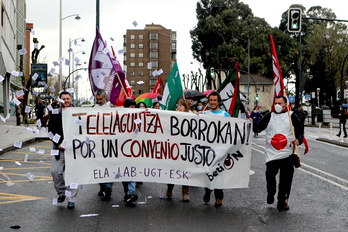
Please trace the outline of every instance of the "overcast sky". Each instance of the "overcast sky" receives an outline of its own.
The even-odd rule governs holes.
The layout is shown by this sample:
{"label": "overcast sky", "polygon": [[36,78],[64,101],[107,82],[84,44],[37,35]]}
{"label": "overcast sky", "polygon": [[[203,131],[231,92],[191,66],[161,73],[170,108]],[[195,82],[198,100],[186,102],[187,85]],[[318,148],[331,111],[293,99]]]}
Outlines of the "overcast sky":
{"label": "overcast sky", "polygon": [[[123,37],[127,29],[144,29],[146,24],[155,23],[177,32],[177,58],[180,74],[188,74],[192,70],[196,70],[199,65],[192,57],[191,42],[189,31],[193,29],[197,23],[195,11],[197,0],[100,0],[100,31],[103,39],[107,41],[108,45],[112,45],[116,51],[123,48]],[[52,62],[58,59],[59,53],[59,4],[60,0],[26,0],[27,4],[27,23],[34,23],[35,37],[37,37],[41,45],[46,45],[45,49],[40,53],[39,61],[48,63],[49,69],[53,67]],[[83,61],[88,62],[90,52],[95,35],[96,17],[96,0],[62,0],[62,18],[76,13],[81,16],[81,20],[75,20],[74,17],[69,17],[63,20],[63,40],[63,57],[68,57],[69,38],[74,39],[84,37],[86,42],[77,47],[73,46],[74,52],[85,51],[87,55],[75,54]],[[273,27],[279,25],[282,13],[286,11],[291,5],[297,3],[301,4],[308,9],[312,6],[320,5],[320,6],[333,9],[336,14],[338,19],[348,19],[347,11],[348,7],[348,1],[342,0],[303,0],[299,1],[293,0],[243,0],[252,10],[254,15],[258,17],[263,18]],[[68,67],[63,68],[63,74],[68,75]],[[138,25],[135,28],[131,22],[137,21]],[[118,55],[119,60],[123,62],[123,57]],[[110,40],[111,36],[115,41]]]}

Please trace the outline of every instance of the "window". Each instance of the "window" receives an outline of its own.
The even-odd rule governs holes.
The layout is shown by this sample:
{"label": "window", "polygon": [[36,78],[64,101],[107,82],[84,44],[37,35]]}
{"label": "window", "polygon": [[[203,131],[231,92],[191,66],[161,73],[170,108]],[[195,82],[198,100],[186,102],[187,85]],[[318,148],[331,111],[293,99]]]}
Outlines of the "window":
{"label": "window", "polygon": [[139,74],[139,76],[144,76],[144,72],[140,71]]}
{"label": "window", "polygon": [[143,94],[143,90],[139,89],[138,92],[139,94]]}
{"label": "window", "polygon": [[176,47],[176,43],[172,43],[171,45],[173,50],[174,49],[175,51]]}
{"label": "window", "polygon": [[151,42],[150,45],[150,49],[158,49],[158,43],[156,42]]}
{"label": "window", "polygon": [[150,33],[150,40],[158,40],[158,34],[156,33]]}
{"label": "window", "polygon": [[131,80],[130,83],[131,85],[135,85],[135,81],[133,80]]}
{"label": "window", "polygon": [[158,58],[158,52],[157,51],[154,51],[150,52],[150,58]]}
{"label": "window", "polygon": [[150,79],[150,85],[155,85],[157,81],[157,79]]}
{"label": "window", "polygon": [[135,72],[130,72],[130,76],[135,76]]}
{"label": "window", "polygon": [[131,62],[130,65],[131,67],[135,67],[135,63],[133,62]]}
{"label": "window", "polygon": [[143,58],[144,56],[144,54],[143,53],[139,53],[138,56],[139,58]]}
{"label": "window", "polygon": [[142,49],[144,47],[143,44],[138,44],[138,48]]}
{"label": "window", "polygon": [[172,33],[171,35],[171,39],[174,40],[176,40],[176,33]]}
{"label": "window", "polygon": [[135,48],[135,44],[130,44],[130,48],[134,49]]}
{"label": "window", "polygon": [[171,55],[171,59],[176,59],[176,53],[172,53]]}
{"label": "window", "polygon": [[145,66],[144,65],[144,63],[143,62],[139,62],[138,66],[141,67]]}
{"label": "window", "polygon": [[140,35],[138,36],[139,40],[143,40],[143,35]]}
{"label": "window", "polygon": [[135,35],[131,35],[130,38],[132,40],[136,39],[135,38]]}
{"label": "window", "polygon": [[158,61],[150,61],[152,64],[152,68],[158,68]]}
{"label": "window", "polygon": [[130,53],[130,57],[134,58],[135,57],[135,53]]}

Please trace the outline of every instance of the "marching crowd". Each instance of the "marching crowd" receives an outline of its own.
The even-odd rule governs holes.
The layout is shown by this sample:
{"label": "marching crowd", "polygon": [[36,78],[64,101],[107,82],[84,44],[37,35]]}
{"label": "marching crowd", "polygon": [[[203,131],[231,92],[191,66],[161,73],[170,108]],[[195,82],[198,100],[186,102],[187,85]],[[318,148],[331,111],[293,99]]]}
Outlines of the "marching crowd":
{"label": "marching crowd", "polygon": [[[246,119],[253,123],[253,128],[254,136],[258,136],[261,131],[266,130],[266,146],[265,153],[266,171],[265,171],[267,186],[267,204],[273,204],[275,200],[275,194],[278,192],[277,197],[277,209],[281,211],[289,210],[288,200],[290,195],[294,169],[300,166],[300,160],[296,154],[298,145],[302,143],[304,128],[301,117],[289,109],[286,97],[280,96],[275,99],[272,112],[262,115],[259,111],[259,107],[255,107],[250,114],[245,110]],[[63,139],[62,135],[59,141],[53,142],[53,149],[59,150],[57,154],[53,159],[51,171],[56,191],[58,195],[57,203],[62,203],[67,197],[69,210],[75,208],[75,199],[77,194],[77,190],[65,185],[64,176],[64,169],[65,165],[64,154],[65,148],[62,144]],[[198,100],[195,105],[193,99],[180,99],[177,103],[177,110],[184,112],[192,112],[199,113],[221,117],[231,117],[228,113],[220,108],[221,100],[220,94],[213,90],[207,97],[207,103]],[[48,130],[54,134],[58,134],[63,135],[62,116],[62,111],[72,106],[72,99],[69,92],[61,92],[59,98],[61,99],[59,104],[55,103],[50,106],[59,110],[59,114],[54,114],[50,113],[48,123]],[[124,200],[127,206],[134,206],[134,202],[138,199],[136,188],[140,183],[130,181],[126,182],[122,182],[124,190]],[[215,199],[215,207],[221,207],[224,195],[222,189],[213,189],[205,188],[205,193],[202,200],[206,203],[210,202],[210,194],[214,191]],[[97,193],[103,201],[109,201],[111,198],[113,183],[100,183],[100,191]],[[95,93],[95,103],[94,107],[110,107],[104,90],[100,89]],[[143,102],[137,103],[132,99],[126,99],[124,103],[124,108],[150,108]],[[185,202],[190,201],[189,190],[190,186],[182,186],[182,198]],[[167,184],[167,189],[165,195],[168,200],[172,199],[174,184]],[[161,109],[160,101],[153,101],[152,109]],[[278,191],[276,177],[279,172]],[[69,192],[69,196],[65,196],[67,192]]]}

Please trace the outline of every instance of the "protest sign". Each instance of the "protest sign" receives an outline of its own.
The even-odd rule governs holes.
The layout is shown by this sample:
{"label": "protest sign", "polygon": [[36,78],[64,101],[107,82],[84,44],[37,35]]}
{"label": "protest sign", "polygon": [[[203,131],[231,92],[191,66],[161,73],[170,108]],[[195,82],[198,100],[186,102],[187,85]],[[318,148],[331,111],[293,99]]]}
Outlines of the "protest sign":
{"label": "protest sign", "polygon": [[67,142],[65,154],[66,166],[65,174],[67,186],[71,183],[85,184],[126,181],[138,181],[176,184],[212,188],[248,188],[251,153],[252,133],[252,124],[248,121],[243,119],[195,114],[182,112],[150,109],[146,112],[144,109],[106,108],[82,108],[69,108],[63,111],[63,124],[64,138]]}

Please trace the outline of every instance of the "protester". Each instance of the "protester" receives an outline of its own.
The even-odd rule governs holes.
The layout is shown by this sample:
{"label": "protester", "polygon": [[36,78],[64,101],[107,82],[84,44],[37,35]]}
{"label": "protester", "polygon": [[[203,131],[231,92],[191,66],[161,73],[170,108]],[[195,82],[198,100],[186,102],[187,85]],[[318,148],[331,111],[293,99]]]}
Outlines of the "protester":
{"label": "protester", "polygon": [[[70,186],[66,187],[64,177],[65,163],[65,159],[64,155],[65,148],[62,143],[64,139],[63,131],[62,118],[62,111],[68,109],[66,108],[72,107],[72,100],[71,96],[69,92],[64,91],[60,93],[59,98],[63,101],[60,105],[61,109],[58,114],[51,114],[48,125],[48,131],[55,135],[59,134],[60,138],[59,141],[53,141],[53,150],[58,150],[58,155],[52,158],[52,164],[51,173],[53,178],[54,186],[58,195],[57,203],[63,203],[66,197],[65,193],[66,190],[71,192],[71,196],[69,197],[68,202],[67,209],[75,209],[75,201],[77,194],[78,190],[70,188]],[[52,106],[53,108],[57,108],[58,104]]]}
{"label": "protester", "polygon": [[[259,107],[257,106],[255,106],[251,114],[250,113],[250,117],[253,121],[253,123],[258,124],[262,117],[261,113],[259,111]],[[258,133],[254,133],[254,137],[257,137],[258,135]]]}
{"label": "protester", "polygon": [[45,106],[42,101],[43,100],[38,100],[37,105],[36,103],[35,109],[36,119],[41,121],[41,124],[44,124],[44,119],[43,121],[44,117]]}
{"label": "protester", "polygon": [[[267,197],[267,204],[274,204],[274,196],[276,192],[276,176],[279,171],[278,201],[277,208],[281,211],[289,210],[288,201],[290,193],[294,171],[294,164],[298,162],[298,158],[297,155],[293,154],[295,146],[296,146],[302,143],[303,133],[303,129],[296,114],[288,112],[287,103],[287,97],[279,96],[275,99],[274,104],[275,112],[271,112],[263,117],[258,124],[253,123],[253,129],[254,133],[258,133],[266,129],[266,147],[265,151],[266,163],[266,167]],[[293,137],[292,130],[292,126],[294,127],[295,138]],[[292,123],[291,126],[289,115],[290,113]]]}
{"label": "protester", "polygon": [[157,109],[161,109],[161,105],[159,101],[157,101],[153,103],[153,107],[151,108]]}
{"label": "protester", "polygon": [[346,127],[345,128],[347,117],[346,112],[343,106],[340,106],[340,111],[338,115],[339,117],[339,124],[340,130],[338,134],[337,135],[339,138],[341,135],[341,133],[343,127],[344,138],[347,138],[347,134]]}
{"label": "protester", "polygon": [[202,101],[198,100],[196,104],[196,108],[198,112],[200,112],[204,110],[204,105]]}
{"label": "protester", "polygon": [[[181,112],[188,112],[190,111],[190,107],[188,101],[183,99],[179,99],[177,103],[177,110]],[[182,193],[183,201],[186,202],[190,201],[189,190],[189,186],[182,186]],[[172,199],[172,194],[174,186],[174,184],[167,184],[167,187],[166,196],[168,200]]]}
{"label": "protester", "polygon": [[[122,182],[124,189],[125,196],[124,199],[126,201],[126,205],[129,206],[134,206],[133,202],[137,201],[138,197],[136,193],[136,182],[132,181],[128,181],[130,182]],[[127,98],[124,103],[124,108],[136,108],[137,104],[136,103],[133,99]]]}
{"label": "protester", "polygon": [[[230,116],[227,112],[220,109],[221,97],[219,93],[215,91],[212,91],[208,96],[208,103],[210,106],[210,110],[202,112],[204,113],[202,114],[218,116],[230,117]],[[223,190],[221,189],[214,189],[215,201],[215,207],[219,207],[222,206],[223,194]],[[210,188],[205,188],[205,193],[203,199],[204,202],[207,203],[210,201],[210,195],[213,190],[209,189]]]}
{"label": "protester", "polygon": [[145,108],[143,109],[148,108],[145,102],[139,102],[136,107],[137,108]]}
{"label": "protester", "polygon": [[[99,183],[100,187],[100,189],[98,193],[98,196],[102,196],[102,198],[101,200],[105,201],[109,201],[111,198],[113,182],[109,182],[107,183]],[[110,103],[107,100],[107,98],[105,90],[101,89],[98,89],[96,92],[95,97],[96,103],[94,106],[95,108],[102,107],[110,107]]]}

